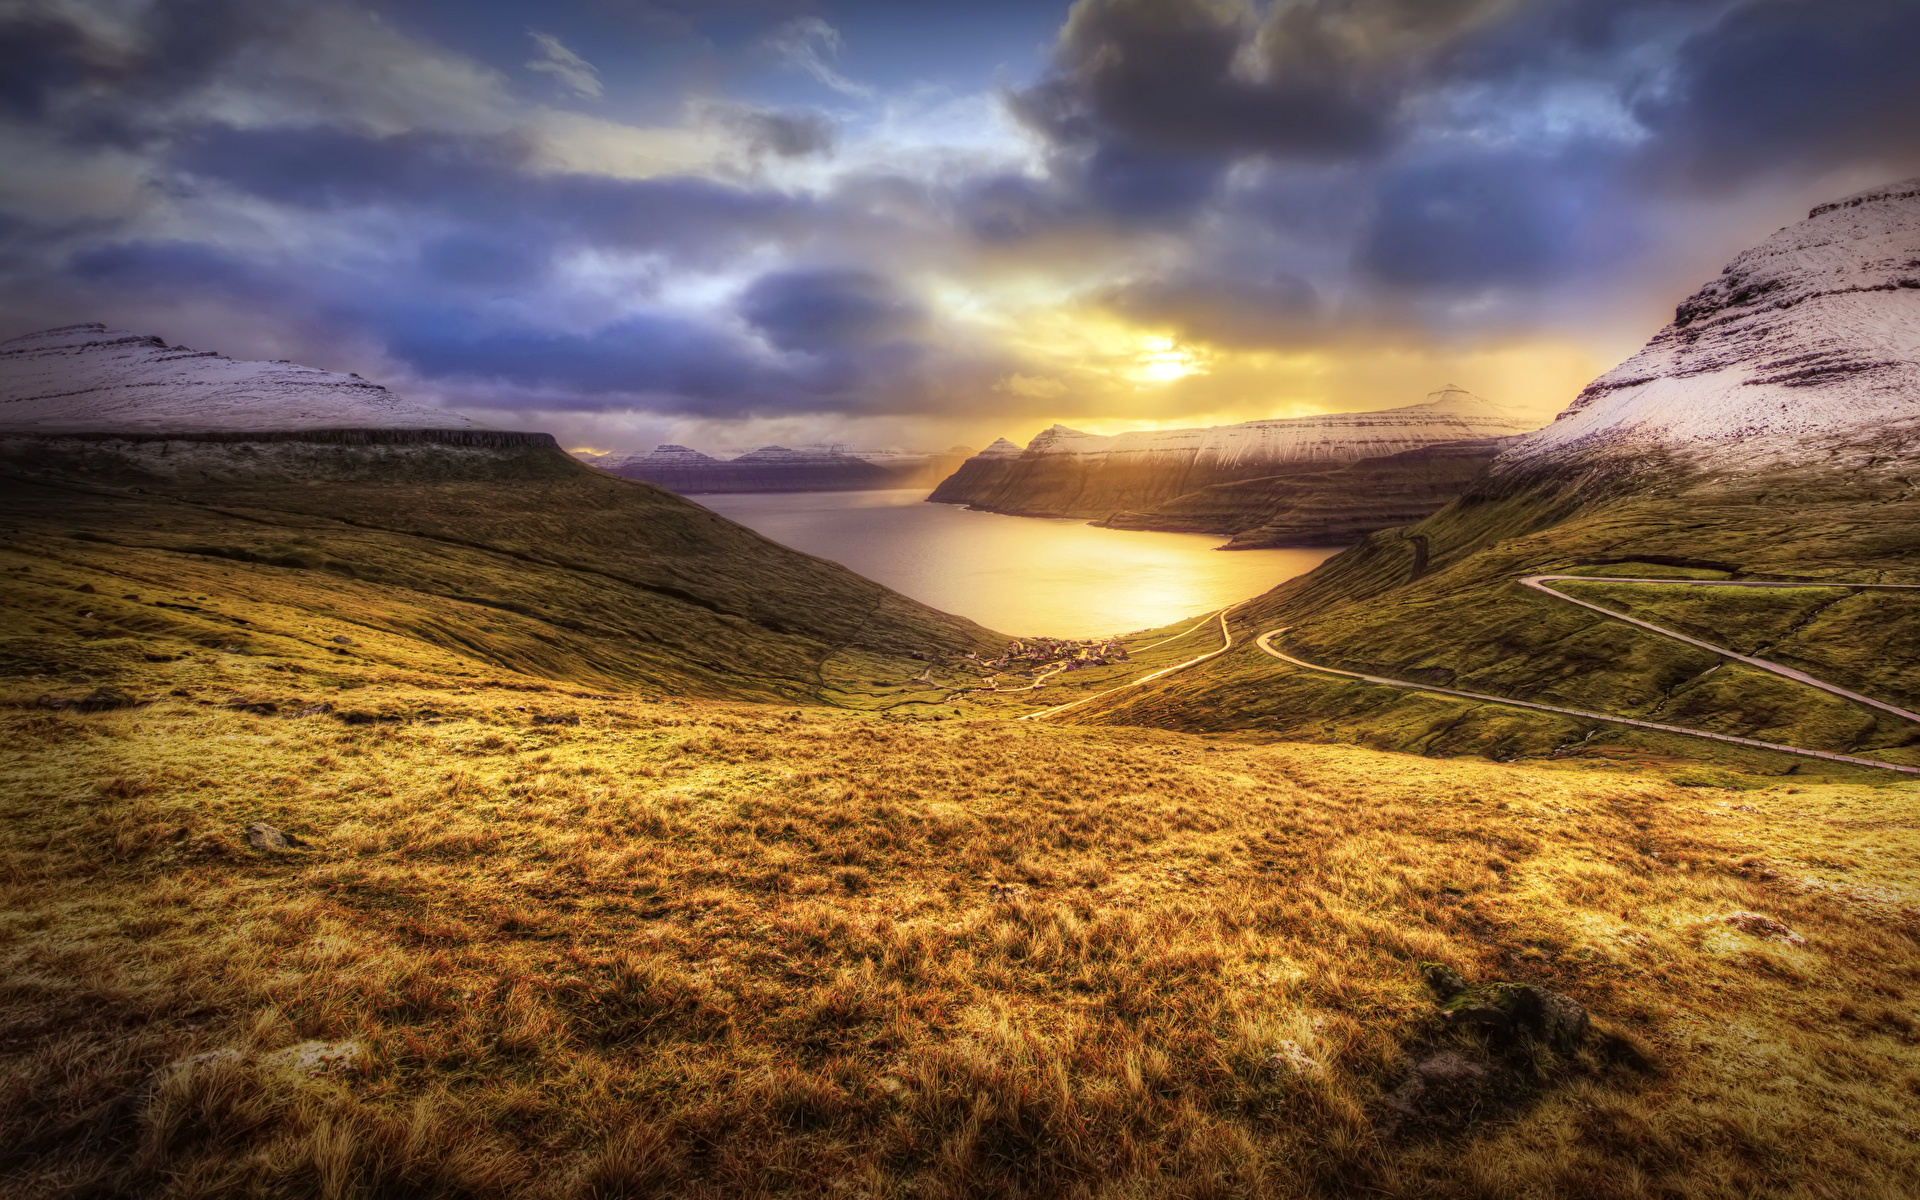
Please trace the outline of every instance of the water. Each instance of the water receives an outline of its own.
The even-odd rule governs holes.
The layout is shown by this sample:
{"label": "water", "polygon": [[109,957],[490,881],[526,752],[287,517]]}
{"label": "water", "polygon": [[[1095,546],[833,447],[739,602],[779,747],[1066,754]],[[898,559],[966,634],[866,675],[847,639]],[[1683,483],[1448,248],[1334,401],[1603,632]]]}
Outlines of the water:
{"label": "water", "polygon": [[786,546],[842,564],[915,599],[1010,634],[1084,637],[1132,632],[1198,616],[1251,597],[1318,565],[1337,550],[1294,549],[1218,552],[1219,536],[1103,530],[1078,521],[1013,517],[924,502],[925,489],[875,491],[701,495],[695,501]]}

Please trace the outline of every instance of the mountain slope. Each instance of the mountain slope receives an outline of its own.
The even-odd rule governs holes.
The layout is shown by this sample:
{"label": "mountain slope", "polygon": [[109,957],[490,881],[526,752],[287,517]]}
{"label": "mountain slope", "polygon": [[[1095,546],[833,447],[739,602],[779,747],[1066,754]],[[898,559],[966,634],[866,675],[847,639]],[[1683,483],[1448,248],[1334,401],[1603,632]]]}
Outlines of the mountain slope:
{"label": "mountain slope", "polygon": [[0,343],[0,432],[109,432],[246,430],[485,428],[454,411],[415,404],[355,375],[343,375],[285,362],[250,362],[89,323],[46,330]]}
{"label": "mountain slope", "polygon": [[1372,532],[1420,520],[1438,510],[1464,490],[1511,439],[1480,439],[1441,443],[1331,467],[1315,464],[1282,474],[1210,486],[1169,500],[1143,512],[1122,512],[1097,524],[1112,528],[1233,535],[1224,550],[1295,546],[1347,545]]}
{"label": "mountain slope", "polygon": [[1451,385],[1422,404],[1387,410],[1256,421],[1214,428],[1131,432],[1102,438],[1057,425],[1039,435],[1017,457],[1003,440],[961,466],[929,499],[1018,515],[1108,518],[1117,513],[1144,510],[1210,486],[1275,475],[1285,468],[1335,465],[1412,450],[1436,443],[1512,435],[1531,429],[1535,423]]}
{"label": "mountain slope", "polygon": [[1749,470],[1805,463],[1848,446],[1874,445],[1876,454],[1909,453],[1920,421],[1920,178],[1817,206],[1807,220],[1784,229],[1732,261],[1723,273],[1677,307],[1675,319],[1634,356],[1590,384],[1548,428],[1518,444],[1500,466],[1512,474],[1561,470],[1631,469],[1635,459],[1647,455],[1680,471]]}
{"label": "mountain slope", "polygon": [[918,454],[893,451],[859,451],[840,446],[785,447],[765,446],[730,459],[717,458],[684,446],[664,444],[645,454],[603,455],[584,459],[591,465],[623,477],[657,484],[680,494],[862,490],[930,486],[947,475],[972,452],[959,446],[943,454]]}
{"label": "mountain slope", "polygon": [[[0,430],[0,505],[13,543],[51,554],[137,564],[149,582],[186,569],[233,572],[218,587],[236,588],[250,575],[300,577],[281,589],[374,627],[411,630],[488,671],[506,667],[538,677],[592,679],[600,685],[711,695],[822,699],[870,690],[864,677],[918,674],[915,655],[936,658],[997,646],[1003,637],[919,604],[832,563],[792,551],[659,488],[610,476],[573,461],[546,435],[464,428],[380,428],[392,411],[377,395],[368,411],[337,403],[327,410],[337,427],[253,430],[249,410],[218,410],[223,427],[209,428],[205,405],[188,414],[201,427],[176,432],[167,388],[146,388],[154,405],[127,418],[136,432],[89,430],[60,434]],[[112,342],[80,352],[76,377],[96,392],[116,394],[112,365],[124,351]],[[450,597],[472,620],[458,628],[412,614]],[[242,380],[233,391],[271,394]]]}
{"label": "mountain slope", "polygon": [[[1283,648],[1303,660],[1379,675],[1902,762],[1920,762],[1920,729],[1887,715],[1725,661],[1715,654],[1539,595],[1515,583],[1527,573],[1646,574],[1808,581],[1806,593],[1569,584],[1566,591],[1732,649],[1789,664],[1830,682],[1911,708],[1920,700],[1920,603],[1904,595],[1847,591],[1846,582],[1920,582],[1920,493],[1914,486],[1920,394],[1899,384],[1914,377],[1920,290],[1902,285],[1899,264],[1920,261],[1920,187],[1899,184],[1827,206],[1740,258],[1628,364],[1597,380],[1555,425],[1512,446],[1455,503],[1411,528],[1381,533],[1236,611],[1232,625],[1243,638],[1284,626]],[[1195,671],[1078,718],[1202,728],[1273,728],[1436,752],[1543,753],[1559,747],[1658,746],[1666,753],[1720,754],[1686,739],[1652,738],[1585,721],[1390,689],[1289,668],[1243,646]]]}

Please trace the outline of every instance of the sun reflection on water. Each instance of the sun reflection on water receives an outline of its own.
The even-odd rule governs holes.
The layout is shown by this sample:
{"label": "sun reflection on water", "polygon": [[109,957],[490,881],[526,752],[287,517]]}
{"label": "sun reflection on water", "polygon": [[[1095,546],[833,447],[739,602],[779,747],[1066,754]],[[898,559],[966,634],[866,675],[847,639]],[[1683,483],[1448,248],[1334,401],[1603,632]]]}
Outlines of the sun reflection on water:
{"label": "sun reflection on water", "polygon": [[789,547],[835,561],[920,601],[1013,635],[1091,636],[1124,633],[1199,615],[1248,598],[1310,569],[1336,551],[1328,549],[1215,552],[1222,539],[1208,536],[1097,529],[1078,521],[1010,517],[921,502],[924,490],[795,494],[698,495],[694,500]]}

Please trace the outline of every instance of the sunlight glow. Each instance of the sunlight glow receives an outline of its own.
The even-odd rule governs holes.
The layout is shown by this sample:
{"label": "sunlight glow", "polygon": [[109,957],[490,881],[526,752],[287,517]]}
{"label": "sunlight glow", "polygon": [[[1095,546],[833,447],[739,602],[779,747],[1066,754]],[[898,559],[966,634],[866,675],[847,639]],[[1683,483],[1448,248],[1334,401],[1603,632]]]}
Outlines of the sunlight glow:
{"label": "sunlight glow", "polygon": [[1191,375],[1205,373],[1205,366],[1199,355],[1189,349],[1178,346],[1173,339],[1159,336],[1148,336],[1140,338],[1140,350],[1136,356],[1137,365],[1127,375],[1140,384],[1163,384]]}

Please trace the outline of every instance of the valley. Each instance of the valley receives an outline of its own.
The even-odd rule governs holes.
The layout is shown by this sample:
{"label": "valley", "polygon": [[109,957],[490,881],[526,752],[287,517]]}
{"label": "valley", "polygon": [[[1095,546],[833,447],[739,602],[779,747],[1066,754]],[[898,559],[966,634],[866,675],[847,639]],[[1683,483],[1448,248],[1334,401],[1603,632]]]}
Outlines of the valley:
{"label": "valley", "polygon": [[1196,445],[1314,442],[1329,423],[1258,422],[1234,436],[990,449],[954,477],[1137,513],[1241,512],[1246,531],[1339,526],[1354,545],[1248,599],[1083,647],[1084,629],[999,633],[754,532],[665,489],[583,465],[545,433],[490,429],[336,374],[226,358],[86,324],[0,344],[0,485],[0,1063],[0,1180],[12,1195],[819,1196],[1901,1196],[1920,1167],[1913,1112],[1920,1067],[1920,767],[1914,299],[1898,254],[1920,227],[1920,188],[1898,184],[1822,208],[1740,259],[1545,431],[1517,439],[1421,407],[1347,417],[1348,440],[1220,479]]}

